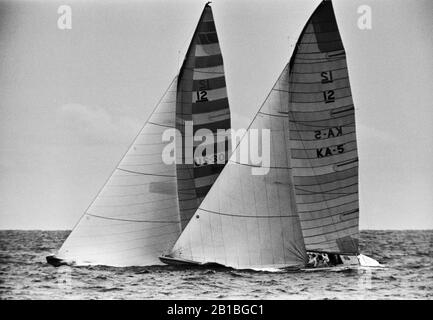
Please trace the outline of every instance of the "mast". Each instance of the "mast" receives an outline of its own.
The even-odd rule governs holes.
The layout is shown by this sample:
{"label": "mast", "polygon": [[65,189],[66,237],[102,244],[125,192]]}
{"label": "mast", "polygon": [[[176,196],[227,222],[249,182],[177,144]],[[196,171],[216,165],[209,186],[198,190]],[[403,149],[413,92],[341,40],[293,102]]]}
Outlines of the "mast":
{"label": "mast", "polygon": [[[185,141],[193,138],[187,135],[184,126],[185,121],[190,120],[194,121],[194,132],[200,127],[210,129],[213,133],[217,128],[226,129],[230,128],[230,116],[222,58],[212,14],[211,7],[206,3],[199,21],[178,77],[175,78],[125,155],[123,157],[110,177],[63,244],[58,253],[52,260],[72,262],[78,265],[140,266],[162,264],[157,257],[171,248],[221,170],[224,164],[197,167],[177,162],[170,165],[165,164],[162,159],[167,143],[161,140],[166,129],[179,129],[182,134],[181,141],[176,140],[176,152],[185,153]],[[196,91],[209,97],[208,101],[195,101]],[[230,152],[229,143],[224,151]]]}
{"label": "mast", "polygon": [[289,112],[290,142],[297,207],[307,250],[334,253],[357,254],[359,233],[358,227],[359,213],[358,178],[358,162],[354,106],[351,91],[344,47],[340,36],[331,1],[323,1],[314,12],[303,29],[290,61],[290,93]]}

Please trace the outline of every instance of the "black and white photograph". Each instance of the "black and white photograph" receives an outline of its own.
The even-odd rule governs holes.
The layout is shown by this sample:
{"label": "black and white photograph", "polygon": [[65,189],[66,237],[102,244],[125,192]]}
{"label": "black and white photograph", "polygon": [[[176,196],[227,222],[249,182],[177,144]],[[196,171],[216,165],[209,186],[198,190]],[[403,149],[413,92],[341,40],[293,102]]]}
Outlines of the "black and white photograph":
{"label": "black and white photograph", "polygon": [[[201,318],[207,315],[265,315],[260,300],[433,300],[433,0],[77,0],[0,0],[0,300],[163,300],[173,304],[163,310],[164,316]],[[220,301],[222,307],[199,307],[197,300]],[[196,308],[175,301],[196,300]],[[244,305],[230,304],[230,300],[244,300]]]}

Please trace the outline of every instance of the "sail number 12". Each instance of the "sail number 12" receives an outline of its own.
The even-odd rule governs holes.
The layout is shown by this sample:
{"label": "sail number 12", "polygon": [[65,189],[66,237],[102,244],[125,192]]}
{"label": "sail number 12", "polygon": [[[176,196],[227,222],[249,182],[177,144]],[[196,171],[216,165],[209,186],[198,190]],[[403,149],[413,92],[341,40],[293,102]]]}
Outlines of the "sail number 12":
{"label": "sail number 12", "polygon": [[196,101],[199,102],[208,101],[207,95],[207,91],[203,90],[201,90],[196,92]]}
{"label": "sail number 12", "polygon": [[207,94],[207,90],[209,86],[208,80],[206,79],[204,80],[200,80],[198,89],[196,92],[196,100],[197,102],[201,102],[208,101]]}

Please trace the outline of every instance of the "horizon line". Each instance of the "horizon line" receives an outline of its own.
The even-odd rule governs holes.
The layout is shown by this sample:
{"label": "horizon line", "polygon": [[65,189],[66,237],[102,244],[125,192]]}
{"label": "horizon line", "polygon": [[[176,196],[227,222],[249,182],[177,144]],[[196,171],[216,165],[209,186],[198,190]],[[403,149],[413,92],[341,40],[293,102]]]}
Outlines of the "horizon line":
{"label": "horizon line", "polygon": [[[429,228],[424,228],[396,229],[370,228],[366,229],[360,228],[359,231],[433,231],[433,227]],[[72,229],[52,229],[28,228],[24,229],[4,228],[0,227],[0,231],[72,231]]]}

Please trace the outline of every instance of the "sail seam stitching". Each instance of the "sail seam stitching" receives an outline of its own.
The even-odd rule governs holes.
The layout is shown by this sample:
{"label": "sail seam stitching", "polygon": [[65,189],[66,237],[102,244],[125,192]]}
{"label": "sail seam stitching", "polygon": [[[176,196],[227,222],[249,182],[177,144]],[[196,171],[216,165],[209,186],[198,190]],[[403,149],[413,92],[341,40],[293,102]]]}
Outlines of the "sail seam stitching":
{"label": "sail seam stitching", "polygon": [[251,216],[243,215],[233,214],[218,212],[201,208],[198,209],[204,211],[211,213],[213,213],[219,215],[230,216],[235,217],[254,218],[286,218],[284,217],[290,218],[297,217],[297,215],[287,215],[261,216]]}

